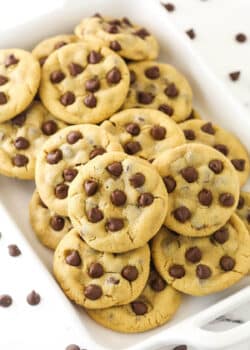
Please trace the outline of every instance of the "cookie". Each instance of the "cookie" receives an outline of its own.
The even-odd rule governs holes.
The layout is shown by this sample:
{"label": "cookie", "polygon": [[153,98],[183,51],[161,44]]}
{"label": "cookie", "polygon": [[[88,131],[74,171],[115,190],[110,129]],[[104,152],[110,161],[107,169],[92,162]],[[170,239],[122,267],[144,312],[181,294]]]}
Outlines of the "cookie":
{"label": "cookie", "polygon": [[197,110],[193,108],[191,112],[185,120],[183,121],[178,122],[178,123],[182,123],[189,120],[201,120],[202,118],[200,114]]}
{"label": "cookie", "polygon": [[92,123],[98,123],[107,118],[119,109],[123,103],[127,94],[129,83],[129,76],[128,69],[122,58],[109,49],[105,47],[93,49],[94,45],[79,43],[73,43],[65,46],[51,54],[46,61],[42,70],[41,86],[39,91],[41,99],[47,108],[57,117],[71,124]]}
{"label": "cookie", "polygon": [[118,306],[100,310],[87,310],[88,315],[98,323],[107,328],[117,331],[127,333],[132,333],[143,332],[160,326],[168,322],[178,310],[181,302],[181,294],[165,282],[155,270],[152,270],[146,286],[138,298],[132,302],[126,305]]}
{"label": "cookie", "polygon": [[154,168],[147,162],[138,158],[130,156],[120,152],[110,152],[92,160],[80,169],[78,174],[75,179],[71,184],[69,191],[68,212],[71,220],[75,228],[78,229],[84,240],[93,248],[102,251],[118,253],[128,251],[142,246],[153,237],[161,226],[165,218],[167,209],[167,193],[163,182]]}
{"label": "cookie", "polygon": [[66,125],[57,119],[47,111],[45,107],[38,101],[34,101],[29,107],[28,109],[13,118],[9,121],[0,124],[0,173],[6,176],[14,177],[22,179],[33,179],[34,177],[36,158],[38,152],[48,138],[50,136]]}
{"label": "cookie", "polygon": [[134,108],[134,107],[149,108],[160,110],[175,121],[180,122],[188,118],[190,115],[192,108],[192,91],[185,77],[172,66],[167,64],[150,61],[143,61],[145,62],[133,63],[128,65],[130,73],[130,87],[123,109]]}
{"label": "cookie", "polygon": [[61,287],[67,296],[76,303],[89,309],[106,308],[115,305],[127,304],[139,296],[145,285],[149,274],[150,252],[147,244],[142,247],[127,253],[119,254],[114,254],[99,252],[89,247],[81,238],[78,232],[73,229],[62,239],[57,248],[54,255],[54,274]]}
{"label": "cookie", "polygon": [[240,192],[240,195],[236,212],[245,224],[250,234],[250,193],[248,192],[242,192],[244,191]]}
{"label": "cookie", "polygon": [[42,149],[37,158],[36,175],[36,182],[37,188],[43,202],[53,211],[59,215],[66,216],[68,212],[67,207],[69,185],[78,173],[77,166],[87,163],[91,159],[110,150],[117,150],[117,145],[114,146],[107,133],[98,126],[86,124],[67,127],[56,134],[50,137],[48,141],[44,144]]}
{"label": "cookie", "polygon": [[239,177],[240,185],[243,185],[247,180],[249,175],[250,169],[250,161],[248,153],[245,147],[241,143],[239,139],[231,133],[212,123],[200,120],[190,120],[180,124],[180,128],[182,129],[187,143],[193,142],[206,144],[213,147],[219,151],[223,154],[230,160],[234,167]]}
{"label": "cookie", "polygon": [[239,281],[242,277],[248,273],[250,260],[250,237],[248,232],[241,219],[234,213],[226,224],[209,237],[186,237],[175,233],[163,227],[155,237],[152,246],[152,252],[153,260],[157,269],[163,278],[172,286],[176,289],[187,294],[198,296],[210,294],[226,289]]}
{"label": "cookie", "polygon": [[169,195],[169,209],[165,221],[165,225],[176,232],[189,236],[206,236],[223,226],[230,217],[236,208],[239,196],[239,182],[238,177],[234,168],[230,161],[221,153],[211,147],[201,144],[194,144],[186,144],[165,152],[156,159],[153,164],[163,179]]}
{"label": "cookie", "polygon": [[79,25],[75,29],[75,34],[81,39],[96,41],[96,39],[100,40],[101,44],[108,47],[126,59],[135,60],[144,60],[157,58],[159,50],[159,45],[154,37],[148,30],[130,22],[127,18],[118,19],[110,17],[103,17],[99,15],[92,17],[83,19]]}
{"label": "cookie", "polygon": [[63,35],[59,35],[47,38],[43,40],[36,45],[32,51],[33,56],[39,61],[41,67],[42,66],[43,66],[49,55],[56,50],[68,44],[78,41],[78,39],[75,35],[71,34],[61,34]]}
{"label": "cookie", "polygon": [[181,131],[175,122],[161,112],[150,109],[129,109],[113,115],[109,120],[103,122],[102,127],[110,134],[114,136],[118,139],[125,153],[138,156],[144,159],[152,161],[157,156],[167,149],[173,148],[186,142]]}
{"label": "cookie", "polygon": [[50,211],[46,205],[42,202],[39,195],[37,191],[35,190],[32,196],[29,209],[30,219],[31,225],[35,234],[42,244],[47,247],[53,250],[55,249],[62,238],[71,230],[72,226],[70,221],[68,217],[64,217]]}
{"label": "cookie", "polygon": [[30,104],[37,92],[40,81],[40,67],[38,61],[29,52],[19,49],[2,49],[0,52],[0,123],[8,120],[20,113]]}

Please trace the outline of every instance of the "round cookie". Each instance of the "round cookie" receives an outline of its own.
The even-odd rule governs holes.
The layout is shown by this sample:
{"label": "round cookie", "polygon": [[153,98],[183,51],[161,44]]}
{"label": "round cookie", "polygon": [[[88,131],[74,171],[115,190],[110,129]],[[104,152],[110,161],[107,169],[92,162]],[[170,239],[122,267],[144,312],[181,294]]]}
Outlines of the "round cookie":
{"label": "round cookie", "polygon": [[72,183],[69,190],[68,213],[74,227],[78,229],[84,240],[93,248],[102,251],[119,253],[131,250],[142,246],[154,236],[161,226],[165,218],[167,210],[167,193],[164,184],[155,169],[148,163],[140,158],[132,157],[120,152],[109,152],[91,161],[80,169],[78,175]]}
{"label": "round cookie", "polygon": [[29,108],[9,121],[0,124],[0,173],[6,176],[14,177],[22,179],[34,179],[35,166],[37,154],[47,139],[58,130],[66,126],[65,124],[57,119],[47,111],[45,107],[38,101],[34,101],[29,107]]}
{"label": "round cookie", "polygon": [[117,150],[118,144],[114,145],[111,141],[107,133],[98,126],[94,125],[85,124],[70,126],[59,132],[55,135],[50,137],[43,147],[37,158],[36,173],[36,182],[37,188],[43,202],[53,211],[62,216],[67,216],[68,192],[69,185],[78,172],[77,167],[88,162],[91,159],[107,151]]}
{"label": "round cookie", "polygon": [[248,192],[242,192],[244,191],[240,192],[240,195],[236,212],[245,224],[250,234],[250,193]]}
{"label": "round cookie", "polygon": [[38,61],[29,52],[19,49],[2,49],[0,52],[0,123],[8,120],[20,113],[30,104],[37,92],[40,81],[40,67]]}
{"label": "round cookie", "polygon": [[85,39],[94,41],[98,39],[104,45],[108,47],[126,59],[135,60],[140,60],[153,59],[157,58],[159,50],[159,46],[156,40],[146,29],[132,23],[126,18],[118,19],[110,17],[103,17],[99,15],[92,17],[83,19],[79,25],[75,29],[75,34],[81,39]]}
{"label": "round cookie", "polygon": [[189,120],[179,125],[183,132],[187,143],[192,142],[201,143],[206,144],[213,147],[219,151],[227,157],[232,163],[239,177],[240,185],[244,185],[248,178],[250,170],[250,161],[248,153],[246,149],[236,137],[231,133],[216,125],[209,122],[204,121],[200,120]]}
{"label": "round cookie", "polygon": [[42,101],[48,109],[60,119],[72,124],[91,123],[98,123],[107,118],[119,109],[126,97],[129,84],[129,76],[128,69],[122,58],[106,47],[98,48],[98,45],[93,45],[81,43],[74,43],[61,48],[50,55],[43,66],[41,84],[39,93]]}
{"label": "round cookie", "polygon": [[107,328],[117,331],[127,333],[134,333],[143,332],[160,326],[168,322],[176,312],[180,305],[181,301],[181,294],[164,281],[155,270],[151,270],[149,279],[146,286],[139,297],[134,301],[129,304],[120,306],[115,306],[110,308],[99,310],[87,310],[88,315],[98,323]]}
{"label": "round cookie", "polygon": [[75,35],[71,34],[61,34],[63,35],[59,35],[47,38],[43,40],[36,45],[32,51],[33,56],[39,61],[41,67],[42,66],[43,66],[49,55],[56,50],[68,44],[78,41],[78,39]]}
{"label": "round cookie", "polygon": [[250,261],[250,237],[248,232],[241,219],[234,213],[226,224],[209,237],[186,237],[175,233],[163,227],[155,237],[152,246],[152,254],[154,263],[158,271],[165,280],[176,289],[187,294],[198,296],[210,294],[226,289],[239,281],[242,277],[248,273]]}
{"label": "round cookie", "polygon": [[109,120],[103,122],[102,126],[107,132],[115,137],[123,147],[124,152],[131,155],[135,155],[147,160],[153,161],[155,157],[168,149],[173,148],[186,142],[185,139],[177,124],[168,117],[165,116],[162,112],[149,109],[129,109],[113,115]]}
{"label": "round cookie", "polygon": [[156,159],[153,164],[163,179],[169,195],[169,209],[165,221],[165,225],[176,232],[189,236],[205,236],[210,234],[225,224],[236,208],[239,196],[239,181],[235,169],[229,160],[222,154],[211,147],[201,144],[194,144],[185,144],[174,149],[165,152]]}
{"label": "round cookie", "polygon": [[106,308],[115,305],[127,304],[139,296],[145,285],[149,275],[150,253],[148,245],[142,247],[127,253],[121,254],[114,254],[99,252],[89,247],[81,238],[77,230],[73,229],[62,239],[57,248],[54,255],[54,274],[61,287],[67,296],[76,303],[90,309],[97,309]]}
{"label": "round cookie", "polygon": [[35,234],[42,244],[47,247],[53,250],[55,249],[62,238],[71,230],[72,226],[70,221],[68,217],[59,216],[55,213],[50,211],[46,205],[42,202],[38,193],[36,189],[32,196],[29,208],[30,220],[31,225]]}
{"label": "round cookie", "polygon": [[192,91],[185,77],[172,66],[167,64],[150,61],[143,61],[145,62],[133,63],[128,65],[130,73],[130,88],[123,107],[125,109],[136,107],[157,109],[169,116],[176,122],[181,122],[189,117],[192,109]]}

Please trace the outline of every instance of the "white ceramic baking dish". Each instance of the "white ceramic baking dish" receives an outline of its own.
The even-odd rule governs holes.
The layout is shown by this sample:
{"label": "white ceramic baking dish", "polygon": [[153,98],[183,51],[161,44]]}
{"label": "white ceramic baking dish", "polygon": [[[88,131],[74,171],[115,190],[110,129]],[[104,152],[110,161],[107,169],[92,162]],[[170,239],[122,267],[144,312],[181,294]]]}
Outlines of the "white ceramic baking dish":
{"label": "white ceramic baking dish", "polygon": [[[89,350],[108,349],[147,350],[159,349],[171,344],[187,344],[202,349],[222,349],[250,338],[250,323],[247,322],[235,328],[226,331],[216,332],[206,330],[202,327],[215,318],[241,306],[250,301],[250,295],[249,278],[245,278],[241,283],[223,292],[211,296],[198,298],[184,297],[184,302],[176,316],[171,322],[164,326],[144,334],[132,335],[124,335],[107,330],[99,326],[89,319],[83,310],[72,305],[62,293],[51,276],[51,261],[52,255],[36,241],[28,222],[28,204],[34,185],[31,183],[0,177],[0,217],[4,231],[11,231],[12,238],[22,244],[31,261],[36,273],[45,284],[56,304],[60,305],[61,315],[67,318],[68,323],[82,333],[82,343]],[[186,75],[193,87],[195,99],[195,106],[201,111],[203,118],[209,119],[234,132],[250,151],[249,135],[250,131],[250,118],[245,111],[232,97],[221,82],[217,80],[194,51],[184,35],[178,32],[169,21],[158,0],[68,0],[58,9],[5,32],[0,32],[0,48],[17,47],[31,49],[35,43],[44,38],[59,33],[70,32],[81,18],[97,12],[108,15],[117,16],[126,16],[146,27],[158,38],[161,46],[161,60],[172,63]],[[41,343],[48,345],[53,343],[53,349],[62,350],[58,347],[58,341],[52,341],[51,334],[43,334],[42,339],[35,349],[40,349]],[[49,319],[49,313],[54,310],[47,310]],[[21,349],[32,349],[21,346]],[[51,343],[45,342],[50,338]],[[2,320],[0,312],[0,325]],[[7,350],[14,349],[6,347]]]}

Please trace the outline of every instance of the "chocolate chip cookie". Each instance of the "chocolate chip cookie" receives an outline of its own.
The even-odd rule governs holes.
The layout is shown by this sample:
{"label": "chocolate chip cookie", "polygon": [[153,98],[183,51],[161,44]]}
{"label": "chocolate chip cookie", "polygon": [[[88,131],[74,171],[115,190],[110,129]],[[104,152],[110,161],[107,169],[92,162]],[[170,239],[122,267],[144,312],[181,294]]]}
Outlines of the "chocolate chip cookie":
{"label": "chocolate chip cookie", "polygon": [[99,123],[117,111],[123,103],[127,94],[129,83],[129,73],[126,65],[122,58],[106,47],[99,47],[93,43],[93,45],[81,43],[74,43],[61,48],[50,55],[43,66],[42,73],[41,85],[39,90],[41,99],[47,108],[57,117],[71,124],[92,123]]}
{"label": "chocolate chip cookie", "polygon": [[204,143],[214,148],[219,151],[227,157],[231,162],[236,170],[240,181],[240,185],[244,185],[248,178],[250,170],[250,161],[248,153],[245,147],[241,143],[239,139],[231,133],[216,125],[209,122],[204,121],[200,120],[190,120],[180,124],[180,126],[183,131],[187,143],[192,142]]}
{"label": "chocolate chip cookie", "polygon": [[72,226],[70,221],[68,217],[61,216],[49,210],[47,206],[43,203],[37,191],[35,190],[32,196],[29,209],[31,225],[35,234],[42,244],[49,248],[53,250],[55,249],[62,238],[71,230]]}
{"label": "chocolate chip cookie", "polygon": [[67,296],[76,303],[89,309],[106,308],[115,305],[127,304],[138,297],[142,291],[145,285],[149,275],[150,253],[148,245],[139,248],[127,253],[119,254],[103,253],[90,248],[82,239],[76,230],[72,230],[62,239],[57,248],[54,255],[54,274],[61,287]]}
{"label": "chocolate chip cookie", "polygon": [[165,218],[167,209],[167,192],[161,178],[153,167],[147,162],[139,158],[133,157],[120,152],[111,152],[94,159],[84,166],[80,168],[77,176],[71,184],[69,192],[68,210],[69,216],[75,228],[77,228],[85,241],[93,248],[102,251],[119,253],[131,250],[142,246],[154,236],[161,226]]}
{"label": "chocolate chip cookie", "polygon": [[54,212],[63,216],[67,216],[67,210],[68,190],[70,184],[78,173],[78,166],[86,163],[91,159],[108,151],[113,150],[117,150],[118,144],[114,145],[105,131],[98,126],[86,124],[81,125],[70,126],[50,137],[48,141],[44,145],[40,153],[38,154],[36,170],[36,182],[37,188],[43,202]]}
{"label": "chocolate chip cookie", "polygon": [[250,193],[248,192],[240,192],[240,195],[236,212],[245,224],[250,234]]}
{"label": "chocolate chip cookie", "polygon": [[185,139],[177,124],[168,117],[165,116],[162,112],[149,109],[129,109],[113,115],[109,120],[103,122],[102,126],[107,132],[115,137],[123,147],[124,152],[130,155],[135,155],[147,160],[153,161],[155,157],[159,155],[164,151],[182,144],[185,143]]}
{"label": "chocolate chip cookie", "polygon": [[231,162],[220,152],[211,147],[201,144],[194,144],[186,144],[165,152],[156,159],[153,164],[161,176],[166,186],[169,196],[169,209],[165,221],[165,225],[176,232],[189,236],[205,236],[210,234],[224,225],[236,208],[239,196],[239,182],[237,174]]}
{"label": "chocolate chip cookie", "polygon": [[127,305],[117,306],[100,310],[86,310],[90,317],[103,326],[119,332],[130,333],[144,332],[151,329],[158,327],[168,322],[176,312],[180,305],[181,301],[181,294],[165,282],[155,270],[151,270],[150,276],[146,286],[138,298]]}
{"label": "chocolate chip cookie", "polygon": [[4,175],[24,179],[33,179],[35,170],[36,158],[37,154],[46,140],[60,129],[64,128],[65,124],[51,115],[41,103],[37,101],[34,101],[27,110],[17,115],[9,121],[0,124],[0,173]]}
{"label": "chocolate chip cookie", "polygon": [[172,66],[167,64],[150,61],[144,61],[146,62],[133,63],[128,65],[130,73],[130,87],[123,109],[133,108],[134,107],[151,108],[159,110],[177,122],[183,121],[189,117],[192,109],[192,91],[185,77]]}
{"label": "chocolate chip cookie", "polygon": [[99,15],[88,18],[84,18],[79,25],[75,28],[75,34],[81,39],[94,41],[98,39],[102,46],[106,46],[126,59],[135,60],[139,60],[154,59],[158,57],[159,47],[157,42],[153,35],[146,29],[133,23],[127,18],[120,18],[120,19],[109,17],[104,17]]}
{"label": "chocolate chip cookie", "polygon": [[171,285],[176,289],[187,294],[198,296],[210,294],[226,289],[237,282],[248,273],[250,260],[250,236],[242,220],[234,213],[226,224],[216,231],[209,237],[186,237],[175,233],[163,227],[155,237],[152,246],[152,254],[155,265],[162,277]]}
{"label": "chocolate chip cookie", "polygon": [[40,67],[38,61],[29,52],[19,49],[2,49],[0,52],[0,123],[8,120],[20,113],[30,104],[37,92],[40,81]]}

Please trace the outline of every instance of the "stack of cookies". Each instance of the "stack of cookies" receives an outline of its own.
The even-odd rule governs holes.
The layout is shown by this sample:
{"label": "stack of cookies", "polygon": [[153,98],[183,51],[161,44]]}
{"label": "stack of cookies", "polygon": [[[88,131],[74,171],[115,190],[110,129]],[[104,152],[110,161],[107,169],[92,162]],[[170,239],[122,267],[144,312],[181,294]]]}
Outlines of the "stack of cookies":
{"label": "stack of cookies", "polygon": [[159,46],[156,39],[145,28],[132,24],[127,18],[117,19],[97,15],[82,20],[75,30],[75,35],[60,35],[46,39],[37,45],[31,53],[18,49],[0,50],[0,174],[27,180],[35,179],[36,187],[30,203],[30,221],[36,235],[43,245],[54,250],[54,274],[63,291],[71,300],[85,308],[90,317],[106,327],[123,332],[141,332],[160,326],[173,317],[179,307],[183,293],[195,296],[202,296],[220,291],[235,283],[248,273],[250,261],[250,194],[239,191],[248,179],[250,168],[249,156],[245,148],[235,136],[210,122],[204,121],[193,108],[191,87],[183,75],[171,65],[154,61],[158,56]]}

